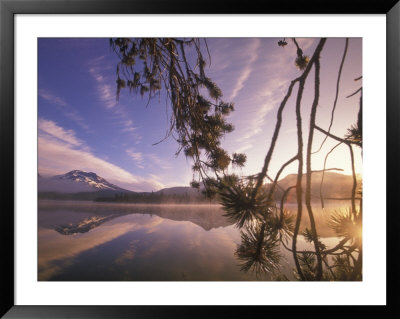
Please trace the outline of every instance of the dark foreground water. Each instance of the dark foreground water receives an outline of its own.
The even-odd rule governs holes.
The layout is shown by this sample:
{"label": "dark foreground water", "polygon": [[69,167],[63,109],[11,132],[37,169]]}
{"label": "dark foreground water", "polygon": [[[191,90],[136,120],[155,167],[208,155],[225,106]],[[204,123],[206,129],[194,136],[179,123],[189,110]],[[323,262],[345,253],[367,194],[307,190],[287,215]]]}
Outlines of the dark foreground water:
{"label": "dark foreground water", "polygon": [[[228,222],[219,206],[205,205],[196,206],[186,205],[149,205],[40,200],[38,214],[38,280],[45,281],[217,281],[231,281],[272,280],[269,276],[258,278],[253,274],[241,271],[234,253],[237,246],[240,242],[240,231]],[[293,265],[291,254],[282,249],[282,272],[291,278]],[[322,235],[324,243],[330,246],[337,242],[329,231],[322,228]],[[299,248],[305,247],[305,241],[299,237]]]}

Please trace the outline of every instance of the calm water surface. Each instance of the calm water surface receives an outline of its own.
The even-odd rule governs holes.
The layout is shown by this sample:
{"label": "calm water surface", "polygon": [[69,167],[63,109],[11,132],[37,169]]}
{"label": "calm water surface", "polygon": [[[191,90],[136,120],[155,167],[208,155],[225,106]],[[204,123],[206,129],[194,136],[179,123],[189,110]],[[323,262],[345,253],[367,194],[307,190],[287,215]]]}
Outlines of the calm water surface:
{"label": "calm water surface", "polygon": [[[234,254],[240,239],[240,231],[228,222],[220,207],[211,205],[149,205],[40,200],[38,219],[38,280],[45,281],[218,281],[234,281],[271,280],[268,276],[257,278],[254,274],[241,272]],[[282,272],[292,279],[292,255],[282,248]],[[324,243],[331,247],[339,240],[325,227],[321,227],[321,234]],[[307,247],[301,236],[298,240],[300,248]],[[316,211],[317,219],[325,220],[323,213]]]}

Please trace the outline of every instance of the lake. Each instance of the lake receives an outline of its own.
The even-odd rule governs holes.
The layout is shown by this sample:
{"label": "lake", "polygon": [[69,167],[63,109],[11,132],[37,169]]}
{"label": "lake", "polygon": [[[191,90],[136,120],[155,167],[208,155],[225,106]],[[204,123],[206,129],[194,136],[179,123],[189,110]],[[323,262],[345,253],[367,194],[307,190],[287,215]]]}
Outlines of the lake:
{"label": "lake", "polygon": [[[150,205],[111,203],[98,203],[86,201],[63,201],[39,200],[38,215],[38,280],[43,281],[239,281],[272,280],[268,275],[257,278],[255,274],[241,271],[234,253],[241,241],[240,230],[234,227],[223,215],[223,211],[218,205]],[[334,245],[339,241],[324,223],[330,211],[340,207],[348,207],[348,202],[327,202],[325,210],[315,210],[316,221],[321,225],[321,241],[329,247]],[[293,256],[282,247],[280,252],[283,256],[281,270],[289,279],[293,279]],[[298,249],[303,249],[308,245],[300,235],[298,239]]]}

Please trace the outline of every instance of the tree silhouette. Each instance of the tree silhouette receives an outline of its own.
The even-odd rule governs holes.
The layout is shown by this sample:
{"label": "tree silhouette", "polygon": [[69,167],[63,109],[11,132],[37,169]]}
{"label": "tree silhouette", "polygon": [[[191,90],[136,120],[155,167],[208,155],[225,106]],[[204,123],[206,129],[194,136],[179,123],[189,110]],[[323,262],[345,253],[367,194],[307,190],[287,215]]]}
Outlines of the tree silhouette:
{"label": "tree silhouette", "polygon": [[[295,277],[300,280],[362,280],[362,242],[361,235],[362,205],[356,205],[356,195],[363,196],[356,179],[353,146],[362,148],[362,87],[347,98],[360,94],[358,120],[342,138],[331,133],[339,91],[339,85],[348,47],[347,38],[338,73],[335,98],[328,130],[318,126],[316,119],[320,94],[320,56],[328,39],[320,39],[311,57],[306,56],[295,38],[291,39],[296,47],[294,58],[295,66],[303,73],[290,82],[286,93],[279,106],[274,130],[260,173],[253,176],[241,177],[227,173],[229,165],[244,166],[246,159],[244,154],[228,154],[220,145],[220,139],[234,127],[224,119],[234,108],[233,104],[222,101],[222,92],[214,82],[206,76],[206,61],[211,59],[205,39],[144,38],[140,39],[111,39],[110,44],[120,59],[117,68],[117,95],[123,89],[127,88],[151,99],[164,88],[172,109],[168,136],[174,136],[179,145],[177,153],[183,150],[185,155],[193,159],[195,177],[191,185],[198,188],[203,184],[207,196],[211,197],[217,194],[228,218],[241,230],[241,242],[235,253],[243,271],[254,271],[258,277],[264,273],[274,274],[276,279],[288,279],[277,273],[281,257],[279,251],[280,245],[292,254],[295,266]],[[348,147],[352,169],[351,206],[347,211],[337,211],[331,217],[329,224],[340,240],[336,246],[328,249],[320,240],[311,199],[312,169],[312,155],[320,152],[327,138],[339,142],[326,153],[320,188],[320,197],[322,208],[324,204],[322,189],[325,171],[337,169],[325,167],[327,159],[342,143]],[[277,145],[286,105],[291,95],[295,95],[295,110],[297,137],[297,148],[291,158],[285,161],[272,179],[268,173],[272,157]],[[292,163],[297,163],[296,183],[283,190],[280,200],[273,199],[277,189],[281,188],[278,181],[285,168]],[[305,85],[313,71],[314,85],[312,106],[307,118],[302,115],[302,101]],[[292,217],[285,209],[285,202],[290,192],[296,192],[297,212]],[[299,251],[297,242],[300,235],[312,245],[312,249]],[[315,133],[324,134],[324,140],[316,151],[312,150]],[[307,214],[310,226],[301,232],[300,225],[303,219],[303,213]],[[288,43],[285,38],[277,42],[284,50]],[[307,120],[309,124],[308,132],[303,131],[303,123]],[[188,51],[196,56],[188,59]],[[272,182],[266,187],[266,178]],[[305,178],[305,187],[301,184]]]}

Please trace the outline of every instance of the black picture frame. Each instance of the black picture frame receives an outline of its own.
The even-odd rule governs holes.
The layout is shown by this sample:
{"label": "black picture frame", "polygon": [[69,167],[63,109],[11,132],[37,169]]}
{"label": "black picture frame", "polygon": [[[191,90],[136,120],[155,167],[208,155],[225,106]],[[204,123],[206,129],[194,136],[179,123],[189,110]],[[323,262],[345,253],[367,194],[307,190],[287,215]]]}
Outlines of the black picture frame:
{"label": "black picture frame", "polygon": [[[399,283],[398,274],[396,275],[395,263],[399,241],[395,233],[398,220],[395,200],[397,191],[396,184],[398,177],[400,122],[399,102],[400,91],[399,87],[400,5],[397,0],[342,0],[276,1],[272,3],[251,1],[241,2],[229,2],[204,0],[200,3],[180,0],[100,0],[54,0],[50,1],[32,0],[0,0],[1,43],[0,54],[1,66],[0,75],[0,181],[4,186],[1,192],[2,209],[0,237],[2,245],[0,283],[0,314],[6,318],[160,318],[169,317],[174,318],[221,317],[236,316],[249,317],[253,315],[280,315],[298,317],[304,317],[317,312],[324,317],[348,318],[358,316],[371,316],[375,318],[389,318],[400,317],[399,313],[397,288]],[[239,306],[71,306],[39,306],[15,305],[14,300],[15,291],[14,284],[14,178],[15,172],[14,157],[14,15],[19,14],[40,14],[127,14],[131,13],[140,14],[238,14],[328,14],[385,14],[387,19],[387,103],[386,108],[387,140],[387,165],[386,170],[387,182],[386,187],[387,229],[387,306]],[[375,106],[381,109],[385,106]]]}

